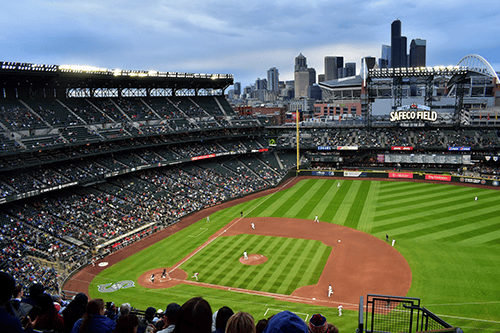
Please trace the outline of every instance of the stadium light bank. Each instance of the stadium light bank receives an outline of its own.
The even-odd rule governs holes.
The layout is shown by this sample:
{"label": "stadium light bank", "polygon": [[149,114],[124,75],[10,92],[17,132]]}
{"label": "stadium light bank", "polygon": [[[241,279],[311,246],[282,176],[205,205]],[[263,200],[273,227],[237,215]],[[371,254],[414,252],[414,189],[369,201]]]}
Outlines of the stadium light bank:
{"label": "stadium light bank", "polygon": [[171,72],[163,72],[152,70],[132,70],[110,69],[92,66],[80,65],[53,65],[11,62],[0,62],[0,70],[9,71],[20,71],[43,72],[54,72],[80,74],[87,74],[109,76],[140,77],[161,77],[178,78],[201,79],[209,79],[213,80],[224,79],[232,79],[235,77],[231,74],[207,74],[193,73]]}
{"label": "stadium light bank", "polygon": [[445,76],[462,75],[467,74],[467,67],[457,66],[437,66],[433,67],[413,67],[391,68],[380,68],[370,69],[368,72],[368,76],[374,78],[381,78],[404,77],[433,76]]}

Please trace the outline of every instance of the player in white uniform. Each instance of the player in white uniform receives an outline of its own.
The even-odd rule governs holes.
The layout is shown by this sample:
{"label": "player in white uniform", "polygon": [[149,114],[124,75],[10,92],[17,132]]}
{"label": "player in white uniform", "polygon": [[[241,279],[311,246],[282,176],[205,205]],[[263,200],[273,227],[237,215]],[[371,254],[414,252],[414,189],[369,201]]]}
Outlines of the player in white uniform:
{"label": "player in white uniform", "polygon": [[207,216],[207,223],[211,222],[210,221],[210,216]]}
{"label": "player in white uniform", "polygon": [[338,306],[339,316],[342,316],[342,311],[343,307],[341,304]]}
{"label": "player in white uniform", "polygon": [[196,271],[192,277],[193,278],[197,279],[195,280],[198,281],[198,274],[200,273],[197,272]]}
{"label": "player in white uniform", "polygon": [[316,214],[314,221],[315,222],[319,222],[318,216]]}
{"label": "player in white uniform", "polygon": [[248,260],[248,256],[246,250],[243,254],[245,260]]}
{"label": "player in white uniform", "polygon": [[252,221],[251,226],[254,231],[255,229],[255,225]]}
{"label": "player in white uniform", "polygon": [[329,284],[328,291],[328,297],[332,296],[330,295],[333,294],[333,290],[331,284]]}

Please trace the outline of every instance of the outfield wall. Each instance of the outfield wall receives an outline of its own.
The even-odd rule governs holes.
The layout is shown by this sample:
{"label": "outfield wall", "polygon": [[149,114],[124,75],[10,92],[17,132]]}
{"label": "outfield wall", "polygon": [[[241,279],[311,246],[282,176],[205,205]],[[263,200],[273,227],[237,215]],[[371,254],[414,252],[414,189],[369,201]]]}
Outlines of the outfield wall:
{"label": "outfield wall", "polygon": [[431,174],[420,172],[410,172],[382,171],[384,172],[376,171],[335,171],[313,170],[300,170],[299,176],[318,176],[325,177],[323,176],[353,178],[375,178],[401,180],[413,180],[428,181],[446,183],[452,183],[469,184],[483,186],[500,188],[500,180],[468,177],[450,175],[436,174]]}

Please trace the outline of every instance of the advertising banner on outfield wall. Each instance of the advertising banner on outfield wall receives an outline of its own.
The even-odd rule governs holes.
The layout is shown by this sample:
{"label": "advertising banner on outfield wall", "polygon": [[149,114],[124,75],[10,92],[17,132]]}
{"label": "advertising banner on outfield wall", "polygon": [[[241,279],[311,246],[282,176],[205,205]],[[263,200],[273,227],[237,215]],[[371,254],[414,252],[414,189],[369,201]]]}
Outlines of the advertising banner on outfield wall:
{"label": "advertising banner on outfield wall", "polygon": [[367,173],[366,172],[350,171],[344,171],[344,177],[367,177]]}
{"label": "advertising banner on outfield wall", "polygon": [[426,180],[430,180],[447,181],[451,181],[451,176],[447,175],[438,175],[426,174],[425,177]]}
{"label": "advertising banner on outfield wall", "polygon": [[333,171],[312,171],[312,175],[315,176],[335,176]]}
{"label": "advertising banner on outfield wall", "polygon": [[389,174],[389,178],[399,178],[412,179],[413,177],[413,173],[400,173],[390,172]]}

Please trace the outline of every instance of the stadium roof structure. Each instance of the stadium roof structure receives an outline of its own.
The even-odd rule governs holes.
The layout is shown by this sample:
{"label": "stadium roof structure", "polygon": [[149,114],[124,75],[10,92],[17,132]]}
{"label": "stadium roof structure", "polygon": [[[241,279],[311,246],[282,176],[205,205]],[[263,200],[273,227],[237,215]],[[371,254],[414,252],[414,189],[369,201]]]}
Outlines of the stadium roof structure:
{"label": "stadium roof structure", "polygon": [[332,88],[343,88],[356,87],[360,87],[362,83],[362,81],[361,76],[357,75],[358,76],[354,76],[343,78],[332,80],[321,82],[319,84],[321,88],[329,89]]}
{"label": "stadium roof structure", "polygon": [[13,89],[21,89],[29,87],[30,91],[46,88],[51,88],[62,90],[81,88],[94,89],[116,89],[131,88],[152,89],[156,88],[177,90],[182,89],[196,90],[207,89],[223,91],[233,83],[234,78],[232,74],[207,74],[132,70],[110,69],[87,66],[66,66],[11,62],[0,62],[0,88],[9,91]]}

